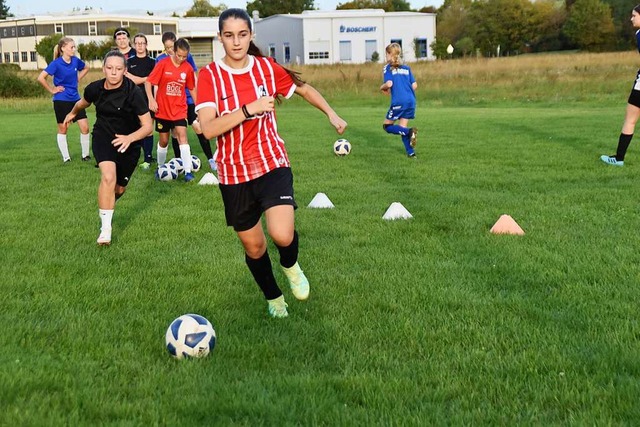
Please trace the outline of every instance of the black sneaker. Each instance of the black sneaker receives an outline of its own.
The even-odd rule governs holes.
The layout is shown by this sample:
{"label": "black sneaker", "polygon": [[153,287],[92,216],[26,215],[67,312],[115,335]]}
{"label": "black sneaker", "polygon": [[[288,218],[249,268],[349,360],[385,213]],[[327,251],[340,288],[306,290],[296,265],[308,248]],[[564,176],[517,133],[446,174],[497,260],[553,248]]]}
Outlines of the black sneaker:
{"label": "black sneaker", "polygon": [[89,156],[84,156],[86,157],[82,157],[82,161],[90,161],[91,159],[91,157]]}

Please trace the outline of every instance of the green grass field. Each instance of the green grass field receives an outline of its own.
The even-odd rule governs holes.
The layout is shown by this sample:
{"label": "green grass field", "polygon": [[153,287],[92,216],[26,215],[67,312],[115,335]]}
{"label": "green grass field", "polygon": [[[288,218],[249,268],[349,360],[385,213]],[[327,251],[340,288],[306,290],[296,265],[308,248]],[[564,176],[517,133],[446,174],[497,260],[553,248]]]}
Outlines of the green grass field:
{"label": "green grass field", "polygon": [[[640,418],[639,242],[640,150],[634,140],[623,168],[607,167],[597,157],[615,151],[631,74],[618,94],[602,93],[601,101],[562,102],[494,99],[472,107],[427,99],[420,103],[415,124],[420,130],[416,161],[405,158],[400,140],[383,132],[380,125],[389,100],[381,96],[362,103],[340,98],[334,106],[350,124],[346,136],[354,144],[351,156],[337,159],[330,150],[336,136],[323,116],[300,100],[287,101],[278,109],[279,127],[292,159],[298,208],[296,219],[301,241],[300,262],[312,284],[311,300],[298,303],[286,289],[290,318],[282,320],[269,319],[263,298],[244,263],[242,248],[232,230],[226,227],[218,187],[154,182],[152,173],[138,170],[115,212],[113,245],[105,249],[94,244],[99,231],[96,197],[99,174],[93,166],[79,161],[78,127],[71,129],[72,164],[63,165],[56,147],[54,114],[44,101],[16,101],[1,107],[4,128],[0,140],[0,274],[0,321],[5,327],[0,339],[0,425],[487,425],[634,425]],[[164,333],[172,319],[192,311],[213,321],[219,344],[208,359],[178,362],[164,350]],[[522,237],[490,234],[488,229],[504,213],[511,215],[527,233]],[[415,216],[413,220],[383,221],[381,215],[397,200]],[[331,210],[306,208],[317,192],[325,192],[336,207]],[[194,137],[191,150],[205,159]],[[272,261],[277,264],[277,251],[270,245]],[[281,286],[285,277],[275,269]]]}

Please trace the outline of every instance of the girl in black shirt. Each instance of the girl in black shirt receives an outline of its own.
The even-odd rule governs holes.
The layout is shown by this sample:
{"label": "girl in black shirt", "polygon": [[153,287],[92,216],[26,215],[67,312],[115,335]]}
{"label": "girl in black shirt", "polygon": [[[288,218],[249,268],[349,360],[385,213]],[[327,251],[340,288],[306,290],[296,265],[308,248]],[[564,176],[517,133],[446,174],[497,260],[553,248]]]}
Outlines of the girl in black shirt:
{"label": "girl in black shirt", "polygon": [[116,50],[108,52],[103,61],[103,70],[105,78],[91,83],[85,88],[84,95],[75,105],[65,119],[65,123],[70,123],[77,114],[91,105],[95,103],[96,119],[92,134],[92,150],[101,172],[101,179],[98,191],[99,214],[101,219],[101,231],[96,243],[108,246],[111,242],[111,225],[116,199],[122,196],[139,160],[141,145],[140,141],[152,131],[152,121],[147,104],[141,90],[129,79],[125,77],[127,59],[123,54]]}

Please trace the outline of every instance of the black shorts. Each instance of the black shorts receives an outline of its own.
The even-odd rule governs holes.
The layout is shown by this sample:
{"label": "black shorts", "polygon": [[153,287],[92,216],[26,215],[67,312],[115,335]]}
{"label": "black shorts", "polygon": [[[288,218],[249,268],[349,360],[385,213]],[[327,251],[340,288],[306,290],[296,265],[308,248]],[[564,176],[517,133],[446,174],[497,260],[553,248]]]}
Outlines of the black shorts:
{"label": "black shorts", "polygon": [[157,118],[156,119],[155,130],[160,133],[167,133],[171,131],[174,127],[180,126],[187,127],[188,124],[186,119],[177,120],[173,121]]}
{"label": "black shorts", "polygon": [[[53,101],[56,118],[58,124],[62,124],[67,115],[71,112],[76,102],[70,101]],[[82,119],[87,119],[86,111],[83,108],[76,116],[73,120],[74,123]]]}
{"label": "black shorts", "polygon": [[233,227],[235,231],[245,231],[250,229],[258,223],[263,212],[269,208],[280,205],[290,205],[297,209],[294,197],[293,182],[293,176],[290,167],[283,167],[274,170],[256,179],[244,183],[231,185],[219,185],[225,209],[226,224]]}
{"label": "black shorts", "polygon": [[188,104],[187,121],[189,125],[193,125],[192,124],[197,118],[197,114],[195,110],[195,104]]}
{"label": "black shorts", "polygon": [[628,99],[628,103],[635,106],[640,108],[640,70],[638,70],[637,74]]}
{"label": "black shorts", "polygon": [[136,142],[130,145],[126,152],[122,153],[118,152],[116,147],[111,144],[111,140],[99,137],[94,134],[92,140],[92,151],[95,159],[98,164],[104,161],[111,161],[116,163],[116,181],[119,186],[126,187],[139,161],[141,150],[141,142]]}

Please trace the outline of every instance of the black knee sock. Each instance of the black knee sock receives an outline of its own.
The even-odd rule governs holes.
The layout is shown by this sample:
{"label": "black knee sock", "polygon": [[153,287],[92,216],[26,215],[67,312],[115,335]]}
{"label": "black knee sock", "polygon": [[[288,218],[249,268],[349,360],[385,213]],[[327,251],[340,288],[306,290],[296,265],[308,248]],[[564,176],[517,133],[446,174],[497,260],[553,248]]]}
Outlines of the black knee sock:
{"label": "black knee sock", "polygon": [[298,234],[294,229],[294,236],[292,241],[289,246],[283,247],[276,245],[280,255],[280,263],[282,267],[288,268],[292,267],[297,261],[299,249],[298,244]]}
{"label": "black knee sock", "polygon": [[197,134],[198,139],[201,147],[207,159],[211,159],[213,156],[211,145],[209,140],[205,138],[206,137],[202,134]]}
{"label": "black knee sock", "polygon": [[153,136],[148,136],[143,139],[143,141],[144,161],[150,163],[151,163],[152,157],[153,146],[154,144]]}
{"label": "black knee sock", "polygon": [[173,137],[171,139],[172,143],[172,147],[174,152],[174,157],[176,158],[181,158],[179,144],[177,138]]}
{"label": "black knee sock", "polygon": [[245,260],[247,265],[259,287],[260,287],[266,299],[271,300],[280,297],[282,293],[277,284],[274,276],[270,259],[267,250],[260,258],[256,259],[251,258],[245,253]]}
{"label": "black knee sock", "polygon": [[623,161],[633,136],[633,134],[628,135],[621,133],[619,139],[616,155],[615,156],[617,161]]}

